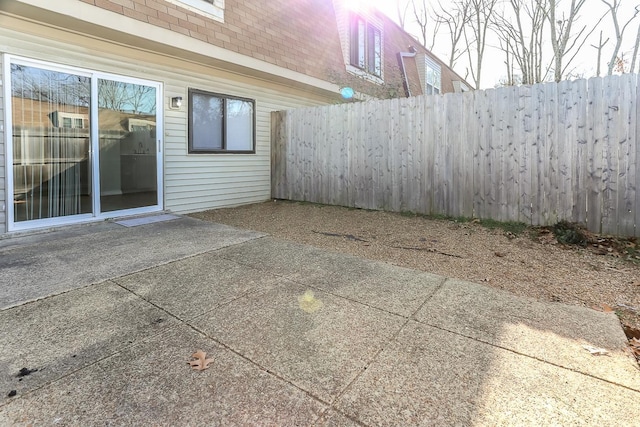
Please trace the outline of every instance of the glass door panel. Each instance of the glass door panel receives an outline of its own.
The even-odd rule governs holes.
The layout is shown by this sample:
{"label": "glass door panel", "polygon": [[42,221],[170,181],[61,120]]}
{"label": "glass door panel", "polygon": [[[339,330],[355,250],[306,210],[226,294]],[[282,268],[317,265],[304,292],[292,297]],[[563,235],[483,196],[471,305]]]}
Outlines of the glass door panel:
{"label": "glass door panel", "polygon": [[19,222],[91,213],[93,204],[91,198],[90,131],[89,113],[91,85],[88,77],[18,64],[11,64],[11,90],[13,189],[13,221]]}
{"label": "glass door panel", "polygon": [[98,129],[99,151],[100,201],[100,212],[107,212],[158,205],[158,176],[157,172],[158,156],[156,147],[156,109],[157,87],[104,79],[98,79]]}

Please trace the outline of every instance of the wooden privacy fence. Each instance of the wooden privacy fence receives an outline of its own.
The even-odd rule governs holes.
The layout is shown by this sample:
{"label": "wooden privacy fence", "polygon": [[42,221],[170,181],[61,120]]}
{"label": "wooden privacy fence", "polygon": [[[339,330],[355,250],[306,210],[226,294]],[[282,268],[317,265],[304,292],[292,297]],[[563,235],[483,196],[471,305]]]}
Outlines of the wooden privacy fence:
{"label": "wooden privacy fence", "polygon": [[591,231],[628,236],[639,235],[640,215],[640,175],[637,164],[640,159],[640,75],[626,75],[452,94],[343,104],[272,113],[272,197],[362,208],[493,219],[501,221],[519,221],[534,225],[551,225],[561,220],[586,224]]}

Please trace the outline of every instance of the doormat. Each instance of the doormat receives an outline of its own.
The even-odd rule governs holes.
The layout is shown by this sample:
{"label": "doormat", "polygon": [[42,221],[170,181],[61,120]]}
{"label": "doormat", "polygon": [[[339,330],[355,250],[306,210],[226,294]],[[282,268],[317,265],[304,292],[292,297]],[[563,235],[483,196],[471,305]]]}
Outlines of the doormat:
{"label": "doormat", "polygon": [[126,227],[132,227],[149,224],[166,221],[173,220],[180,218],[180,216],[169,214],[163,214],[161,215],[147,216],[143,217],[128,219],[127,220],[115,221],[115,223]]}

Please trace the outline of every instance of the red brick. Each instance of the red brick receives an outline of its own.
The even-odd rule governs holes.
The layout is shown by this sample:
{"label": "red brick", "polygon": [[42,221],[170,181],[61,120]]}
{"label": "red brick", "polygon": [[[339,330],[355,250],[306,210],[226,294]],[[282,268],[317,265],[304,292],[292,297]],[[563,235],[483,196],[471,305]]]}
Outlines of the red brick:
{"label": "red brick", "polygon": [[157,18],[158,15],[157,10],[153,9],[150,8],[145,5],[137,3],[135,3],[134,8],[137,11],[145,14],[151,17]]}
{"label": "red brick", "polygon": [[163,20],[149,16],[148,18],[148,22],[152,24],[163,28],[170,29],[170,24],[167,22]]}
{"label": "red brick", "polygon": [[131,0],[109,0],[112,2],[128,8],[133,8],[134,6],[134,2]]}
{"label": "red brick", "polygon": [[223,45],[225,49],[237,52],[239,51],[239,47],[235,44],[227,43],[228,42],[223,42]]}
{"label": "red brick", "polygon": [[198,26],[187,21],[179,19],[179,25],[182,27],[194,32],[197,32],[198,30]]}
{"label": "red brick", "polygon": [[159,10],[158,15],[158,19],[159,19],[168,23],[173,24],[178,24],[178,18],[175,17],[170,15],[171,14],[160,12]]}
{"label": "red brick", "polygon": [[190,31],[191,38],[192,37],[206,42],[208,41],[207,36],[204,35],[197,32],[198,31],[192,30],[194,31]]}
{"label": "red brick", "polygon": [[123,7],[108,0],[95,0],[95,5],[101,8],[115,12],[120,14],[124,14]]}
{"label": "red brick", "polygon": [[179,19],[187,20],[187,14],[180,10],[176,9],[168,9],[168,14],[175,17]]}
{"label": "red brick", "polygon": [[202,18],[194,16],[195,15],[189,15],[187,19],[190,22],[196,25],[204,27],[206,26],[205,22]]}
{"label": "red brick", "polygon": [[146,0],[146,3],[145,1],[146,6],[152,9],[156,10],[160,12],[167,13],[167,8],[166,4],[161,4],[154,0]]}
{"label": "red brick", "polygon": [[124,15],[135,19],[140,21],[147,22],[148,22],[148,15],[145,14],[132,9],[124,8]]}
{"label": "red brick", "polygon": [[[230,37],[224,34],[217,32],[215,34],[215,38],[224,41],[222,42],[231,43],[231,41]],[[236,41],[237,43],[237,40]]]}
{"label": "red brick", "polygon": [[215,36],[215,32],[212,30],[208,29],[204,27],[198,26],[197,32],[200,34],[202,34],[208,37],[213,37]]}
{"label": "red brick", "polygon": [[188,36],[190,36],[190,31],[187,29],[178,25],[174,24],[170,24],[170,29],[176,32],[178,32]]}

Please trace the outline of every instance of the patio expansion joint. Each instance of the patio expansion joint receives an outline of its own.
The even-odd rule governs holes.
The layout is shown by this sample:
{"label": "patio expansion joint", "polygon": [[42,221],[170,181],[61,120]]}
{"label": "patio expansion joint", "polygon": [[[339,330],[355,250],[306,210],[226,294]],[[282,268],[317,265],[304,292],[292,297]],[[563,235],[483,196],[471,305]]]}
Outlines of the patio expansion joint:
{"label": "patio expansion joint", "polygon": [[[108,359],[118,355],[124,351],[137,345],[136,340],[118,347],[112,352],[86,364],[70,371],[58,377],[44,383],[19,395],[12,399],[0,404],[0,408],[31,394],[39,390],[50,386],[69,377],[94,366]],[[175,325],[170,325],[163,329],[145,336],[147,338],[153,338],[164,334],[178,327],[179,323]],[[103,284],[110,283],[124,289],[128,292],[130,291],[112,280],[107,280],[97,284]],[[61,295],[60,293],[56,295],[49,296],[45,298],[55,297]],[[78,289],[66,291],[63,294],[69,293]],[[88,285],[82,288],[85,288],[94,285]],[[138,295],[134,294],[136,297],[140,298]],[[34,300],[27,303],[35,302]],[[38,301],[44,299],[44,298],[37,300]],[[167,310],[161,310],[165,312]]]}
{"label": "patio expansion joint", "polygon": [[[168,310],[148,300],[142,296],[136,293],[114,281],[111,281],[116,285],[139,298],[177,320],[181,324],[188,327],[198,334],[210,340],[256,367],[269,375],[278,379],[302,392],[306,395],[323,405],[328,406],[329,404],[311,393],[253,360],[245,355],[190,323],[190,322],[207,313],[248,295],[259,292],[260,289],[249,291],[238,297],[217,306],[211,310],[188,319],[184,319],[172,313]],[[166,330],[173,329],[179,327],[177,325]],[[167,331],[161,331],[157,335]],[[129,346],[136,345],[134,343]]]}
{"label": "patio expansion joint", "polygon": [[[220,258],[233,262],[244,267],[267,273],[277,278],[284,279],[297,285],[319,291],[331,296],[349,301],[359,305],[405,319],[412,319],[415,313],[408,315],[404,315],[400,313],[385,309],[381,307],[364,302],[332,291],[324,288],[317,284],[309,284],[294,278],[274,272],[268,269],[261,269],[251,265],[245,264],[232,258],[221,256]],[[447,279],[443,278],[442,282],[438,284],[432,293],[424,301],[417,310],[418,310],[429,301],[429,300],[441,287],[445,283]]]}
{"label": "patio expansion joint", "polygon": [[0,308],[0,312],[1,312],[32,304],[49,299],[65,295],[76,291],[85,289],[94,286],[98,286],[112,281],[109,279],[93,282],[82,286],[66,290],[56,293],[40,297],[25,301],[20,302],[4,307]]}
{"label": "patio expansion joint", "polygon": [[[155,265],[147,267],[118,276],[105,278],[98,281],[92,282],[82,286],[76,287],[41,297],[36,298],[29,300],[23,301],[10,305],[4,307],[0,307],[0,312],[55,297],[67,294],[71,292],[102,284],[107,282],[111,282],[121,287],[122,287],[119,283],[115,282],[119,279],[144,272],[149,271],[161,266],[165,266],[209,253],[214,253],[219,250],[233,246],[242,244],[247,242],[241,242],[214,249],[201,251],[197,253],[191,254],[175,259],[159,263]],[[223,257],[219,257],[222,259],[229,260],[237,263],[237,261]],[[262,236],[255,239],[260,239],[267,236]]]}
{"label": "patio expansion joint", "polygon": [[[328,407],[329,403],[318,397],[284,377],[270,369],[269,369],[230,346],[195,326],[185,321],[183,323],[194,331],[219,345],[228,351],[248,362],[260,370],[271,376],[300,391],[312,399],[321,404]],[[318,418],[324,414],[322,413]]]}
{"label": "patio expansion joint", "polygon": [[[435,288],[433,292],[425,298],[423,302],[418,306],[410,316],[402,316],[405,320],[403,324],[398,329],[378,350],[371,358],[359,371],[340,393],[331,401],[330,406],[326,409],[325,413],[331,409],[337,411],[346,416],[353,421],[355,421],[360,425],[365,425],[360,422],[335,408],[334,406],[352,387],[355,383],[368,369],[378,358],[379,355],[386,349],[388,345],[395,341],[400,334],[411,321],[415,321],[414,318],[416,315],[433,297],[444,285],[448,279],[444,277],[439,284]],[[396,313],[390,313],[392,314],[399,315]]]}
{"label": "patio expansion joint", "polygon": [[560,369],[578,374],[599,381],[604,382],[617,387],[620,387],[633,392],[638,393],[640,398],[640,389],[636,389],[620,383],[602,378],[579,370],[570,368],[553,362],[512,349],[474,337],[455,331],[443,327],[420,321],[416,319],[411,319],[418,323],[441,331],[449,333],[484,344],[488,345],[495,348],[509,352],[513,354],[537,361]]}

